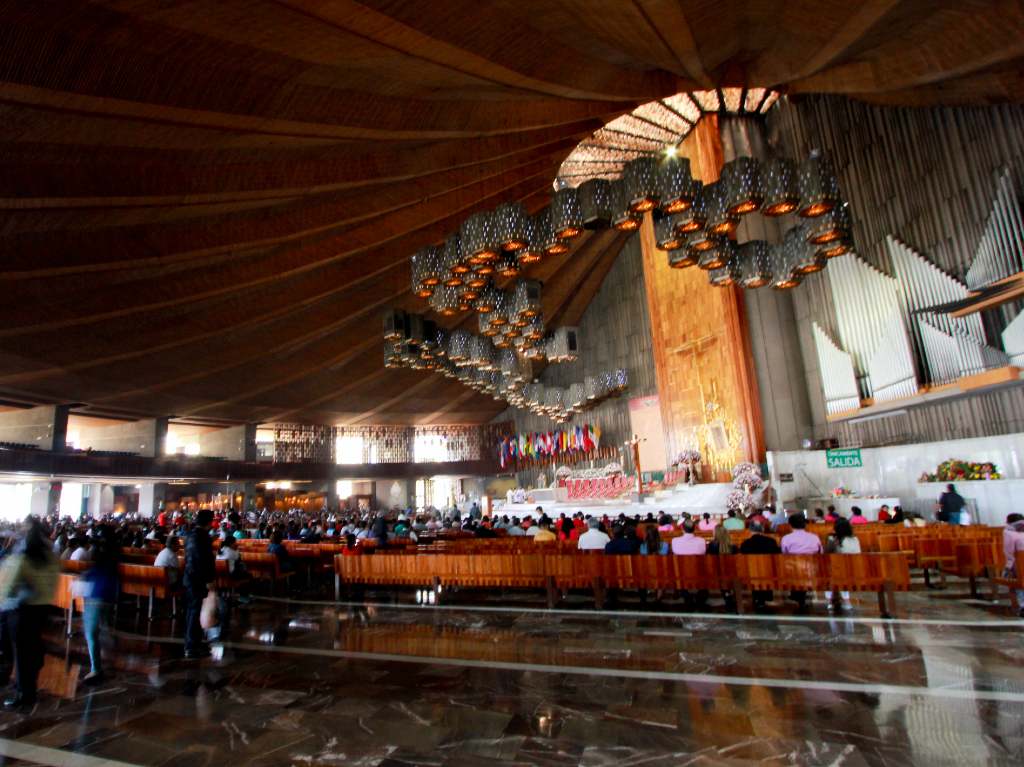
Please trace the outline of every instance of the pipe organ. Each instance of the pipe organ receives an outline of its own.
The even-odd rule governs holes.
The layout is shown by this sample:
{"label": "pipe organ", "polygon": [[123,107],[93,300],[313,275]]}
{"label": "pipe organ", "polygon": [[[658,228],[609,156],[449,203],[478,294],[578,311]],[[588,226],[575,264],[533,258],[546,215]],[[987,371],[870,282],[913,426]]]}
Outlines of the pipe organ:
{"label": "pipe organ", "polygon": [[839,348],[828,335],[817,323],[811,323],[819,364],[825,396],[826,410],[830,416],[847,411],[856,410],[860,405],[859,389],[851,355]]}
{"label": "pipe organ", "polygon": [[973,261],[965,276],[967,288],[974,290],[999,281],[1024,270],[1024,220],[1013,186],[1013,181],[1009,169],[1005,168],[998,178],[995,199]]}
{"label": "pipe organ", "polygon": [[968,298],[969,292],[967,286],[941,270],[905,244],[890,235],[885,244],[899,287],[905,315],[910,318],[913,338],[919,358],[925,362],[929,382],[935,384],[947,383],[961,376],[980,372],[988,368],[1006,364],[1005,355],[988,345],[981,315],[977,313],[960,318],[943,313],[925,311],[928,307]]}
{"label": "pipe organ", "polygon": [[[862,399],[873,397],[869,377],[869,361],[876,352],[879,342],[891,328],[891,318],[901,313],[898,289],[895,280],[869,264],[854,253],[832,259],[829,280],[836,316],[838,333],[842,346],[852,357]],[[913,367],[909,370],[901,370],[901,374],[913,373]]]}
{"label": "pipe organ", "polygon": [[1011,322],[1007,326],[1002,334],[1003,347],[1011,365],[1024,367],[1024,312],[1022,312]]}
{"label": "pipe organ", "polygon": [[873,399],[876,403],[890,401],[916,394],[918,390],[916,368],[909,339],[903,319],[899,314],[890,314],[886,329],[868,363],[868,379]]}

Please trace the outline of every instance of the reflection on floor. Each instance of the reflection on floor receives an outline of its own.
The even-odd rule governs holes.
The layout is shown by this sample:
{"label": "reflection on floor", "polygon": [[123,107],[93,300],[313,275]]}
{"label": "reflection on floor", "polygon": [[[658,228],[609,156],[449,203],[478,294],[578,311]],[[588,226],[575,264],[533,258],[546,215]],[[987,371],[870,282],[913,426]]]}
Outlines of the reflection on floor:
{"label": "reflection on floor", "polygon": [[308,600],[259,600],[236,610],[212,659],[198,663],[181,660],[180,625],[166,619],[150,622],[123,608],[108,654],[115,668],[111,680],[95,690],[77,683],[87,662],[80,634],[66,641],[56,619],[48,636],[41,703],[30,714],[0,713],[0,764],[104,765],[420,765],[670,765],[699,764],[902,765],[1020,764],[1024,748],[1024,624],[968,599],[955,583],[949,591],[901,595],[901,621],[877,621],[869,599],[851,614],[830,618],[819,601],[807,616],[792,615],[784,605],[775,616],[737,617],[717,608],[711,614],[641,611],[639,603],[622,604],[619,611],[594,612],[584,601],[570,601],[565,610],[549,611],[522,597],[422,608],[409,593],[397,601],[371,594],[376,604],[358,606]]}

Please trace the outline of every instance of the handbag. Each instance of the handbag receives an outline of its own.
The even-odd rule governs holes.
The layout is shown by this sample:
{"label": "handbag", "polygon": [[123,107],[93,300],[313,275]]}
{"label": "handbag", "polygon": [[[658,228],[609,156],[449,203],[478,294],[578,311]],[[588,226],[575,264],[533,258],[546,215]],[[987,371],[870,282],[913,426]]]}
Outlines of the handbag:
{"label": "handbag", "polygon": [[219,620],[217,612],[217,594],[212,588],[202,602],[200,613],[200,624],[202,628],[208,630],[214,628],[219,625]]}

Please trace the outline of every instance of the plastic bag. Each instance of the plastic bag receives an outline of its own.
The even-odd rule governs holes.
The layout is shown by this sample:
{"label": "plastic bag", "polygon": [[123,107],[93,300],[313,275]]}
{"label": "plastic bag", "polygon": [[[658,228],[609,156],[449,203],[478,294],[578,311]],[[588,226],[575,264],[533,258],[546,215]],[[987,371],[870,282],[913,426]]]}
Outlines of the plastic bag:
{"label": "plastic bag", "polygon": [[215,591],[211,589],[203,601],[200,613],[200,624],[203,629],[211,629],[219,625],[219,620],[217,612],[217,596]]}

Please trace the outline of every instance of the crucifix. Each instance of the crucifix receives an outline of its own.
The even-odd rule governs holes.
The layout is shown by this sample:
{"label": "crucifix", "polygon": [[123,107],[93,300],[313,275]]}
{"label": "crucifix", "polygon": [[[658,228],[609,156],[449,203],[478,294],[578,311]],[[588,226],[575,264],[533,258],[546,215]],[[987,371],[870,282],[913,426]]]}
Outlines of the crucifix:
{"label": "crucifix", "polygon": [[640,452],[639,445],[641,441],[646,441],[641,439],[635,433],[631,439],[626,441],[624,445],[632,448],[632,455],[637,475],[637,483],[636,488],[639,495],[643,494],[642,473],[640,459]]}

